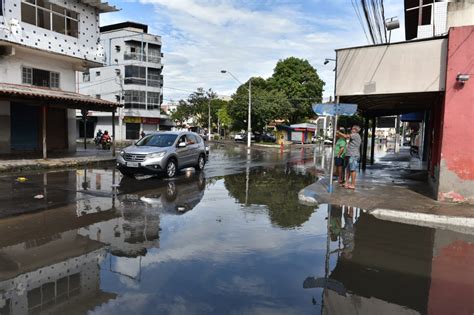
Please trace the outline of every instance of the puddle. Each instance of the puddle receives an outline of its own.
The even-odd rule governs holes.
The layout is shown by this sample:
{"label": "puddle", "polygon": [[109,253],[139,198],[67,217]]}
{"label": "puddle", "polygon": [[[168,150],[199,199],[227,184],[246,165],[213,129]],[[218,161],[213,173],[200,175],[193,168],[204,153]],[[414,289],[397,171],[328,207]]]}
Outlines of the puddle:
{"label": "puddle", "polygon": [[[110,170],[93,170],[47,175],[49,185],[46,192],[42,188],[43,175],[29,178],[28,195],[44,194],[44,200],[25,199],[18,207],[25,207],[37,201],[45,207],[34,213],[0,220],[0,314],[52,313],[131,314],[310,314],[322,312],[329,314],[379,314],[472,313],[474,309],[474,237],[454,232],[379,220],[356,208],[324,205],[317,208],[299,204],[297,195],[299,190],[314,182],[314,176],[302,170],[296,162],[270,167],[260,166],[243,173],[209,178],[202,174],[186,172],[176,180],[166,181],[155,178],[139,180],[122,179]],[[3,208],[13,209],[12,203],[2,203]],[[118,184],[116,195],[110,188]]]}

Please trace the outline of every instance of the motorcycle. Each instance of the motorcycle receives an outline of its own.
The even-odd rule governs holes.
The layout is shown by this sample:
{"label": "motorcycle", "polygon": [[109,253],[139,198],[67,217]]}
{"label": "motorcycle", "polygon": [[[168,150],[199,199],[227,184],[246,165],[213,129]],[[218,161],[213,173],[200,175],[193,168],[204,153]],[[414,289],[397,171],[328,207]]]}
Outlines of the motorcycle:
{"label": "motorcycle", "polygon": [[99,145],[101,142],[102,136],[97,136],[94,138],[94,142],[96,146],[100,146]]}
{"label": "motorcycle", "polygon": [[103,139],[102,138],[101,145],[103,150],[110,150],[112,145],[112,142],[110,138],[109,138],[105,140]]}

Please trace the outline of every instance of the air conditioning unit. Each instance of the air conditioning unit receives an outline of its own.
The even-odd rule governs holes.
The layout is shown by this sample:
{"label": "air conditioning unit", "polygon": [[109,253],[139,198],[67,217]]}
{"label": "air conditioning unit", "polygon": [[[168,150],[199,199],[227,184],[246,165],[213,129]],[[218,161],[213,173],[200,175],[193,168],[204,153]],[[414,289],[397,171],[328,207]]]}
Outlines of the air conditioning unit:
{"label": "air conditioning unit", "polygon": [[0,58],[7,57],[15,55],[15,47],[11,46],[0,46]]}

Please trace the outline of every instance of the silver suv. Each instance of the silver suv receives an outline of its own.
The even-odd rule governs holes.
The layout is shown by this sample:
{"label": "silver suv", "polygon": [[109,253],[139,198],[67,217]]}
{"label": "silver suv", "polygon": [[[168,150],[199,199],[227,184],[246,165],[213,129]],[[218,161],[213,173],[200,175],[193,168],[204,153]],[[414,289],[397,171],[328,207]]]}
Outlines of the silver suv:
{"label": "silver suv", "polygon": [[117,158],[117,167],[123,175],[131,177],[138,174],[145,175],[160,173],[164,173],[169,178],[174,177],[179,169],[190,167],[194,167],[197,171],[201,171],[205,165],[207,157],[205,144],[203,140],[198,134],[190,132],[158,132],[146,136],[138,141],[135,145],[129,146],[122,150]]}

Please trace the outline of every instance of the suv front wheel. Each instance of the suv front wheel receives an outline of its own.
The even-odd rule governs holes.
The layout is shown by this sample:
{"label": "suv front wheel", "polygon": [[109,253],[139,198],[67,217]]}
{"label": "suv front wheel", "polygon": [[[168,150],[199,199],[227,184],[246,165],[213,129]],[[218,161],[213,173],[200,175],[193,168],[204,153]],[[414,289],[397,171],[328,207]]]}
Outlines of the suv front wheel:
{"label": "suv front wheel", "polygon": [[201,154],[198,159],[198,162],[195,168],[198,171],[202,171],[204,169],[206,161],[205,162],[205,158],[204,155]]}
{"label": "suv front wheel", "polygon": [[165,173],[166,171],[166,176],[169,178],[171,178],[175,176],[177,171],[177,164],[175,160],[174,159],[170,159],[167,163]]}

